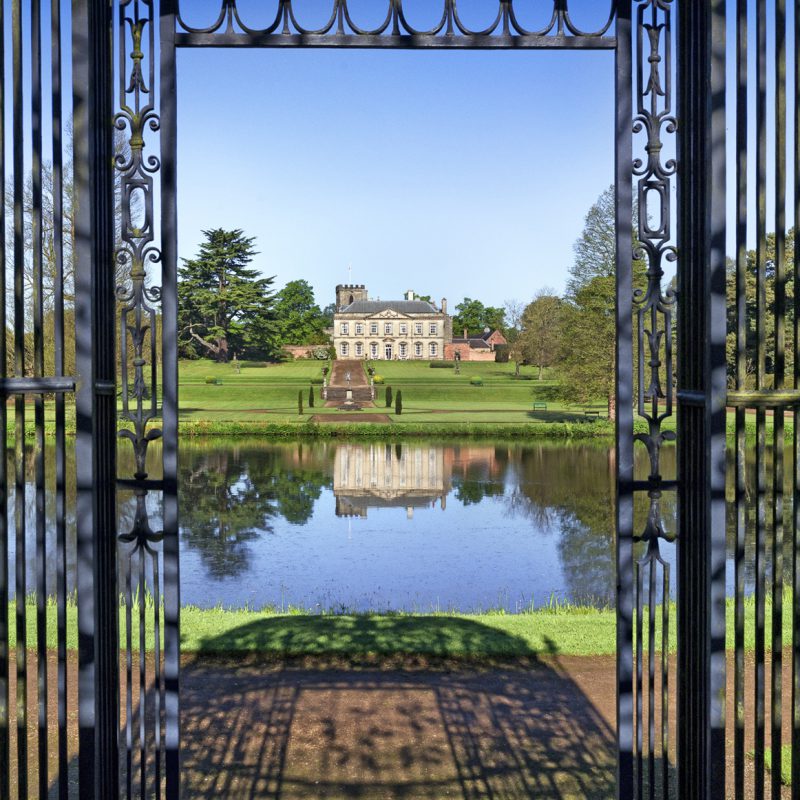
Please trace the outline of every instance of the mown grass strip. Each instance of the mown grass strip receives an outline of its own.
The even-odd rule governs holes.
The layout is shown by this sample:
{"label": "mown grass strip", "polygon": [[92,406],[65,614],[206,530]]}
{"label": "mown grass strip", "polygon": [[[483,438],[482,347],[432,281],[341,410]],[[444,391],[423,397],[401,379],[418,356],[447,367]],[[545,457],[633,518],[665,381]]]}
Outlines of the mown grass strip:
{"label": "mown grass strip", "polygon": [[[181,612],[182,651],[189,653],[258,653],[281,656],[324,655],[354,656],[373,655],[417,655],[476,659],[555,655],[595,656],[614,654],[616,638],[616,616],[613,610],[554,604],[516,615],[493,611],[473,614],[437,613],[422,614],[410,613],[363,614],[309,613],[302,611],[202,609],[187,605]],[[752,652],[755,643],[754,618],[755,602],[749,597],[745,602],[746,620],[745,649]],[[77,610],[73,601],[68,604],[68,648],[77,648]],[[48,647],[56,647],[56,605],[48,603]],[[36,642],[35,605],[29,600],[28,645],[34,647]],[[727,603],[729,651],[733,646],[733,600]],[[146,601],[147,640],[152,638],[154,610],[151,602]],[[791,614],[784,616],[784,642],[791,642]],[[10,609],[10,629],[11,647],[16,643],[13,602]],[[670,631],[669,652],[676,650],[675,624]],[[138,648],[138,627],[135,623],[133,647]],[[120,630],[124,632],[124,611],[120,609]],[[771,634],[769,622],[771,615],[767,613],[767,639]],[[792,595],[788,592],[784,601],[790,607]],[[656,628],[656,641],[660,643],[660,624]],[[138,620],[138,604],[134,609],[134,617]],[[661,623],[660,607],[655,618]]]}

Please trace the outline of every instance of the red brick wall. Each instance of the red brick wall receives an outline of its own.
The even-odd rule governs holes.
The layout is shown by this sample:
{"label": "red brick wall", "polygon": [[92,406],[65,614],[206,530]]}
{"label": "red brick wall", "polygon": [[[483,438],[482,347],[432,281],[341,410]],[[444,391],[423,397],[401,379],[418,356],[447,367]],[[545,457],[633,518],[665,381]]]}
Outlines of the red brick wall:
{"label": "red brick wall", "polygon": [[495,353],[490,350],[474,350],[466,343],[450,343],[445,345],[444,354],[444,360],[455,360],[455,356],[456,352],[460,352],[462,361],[495,361]]}

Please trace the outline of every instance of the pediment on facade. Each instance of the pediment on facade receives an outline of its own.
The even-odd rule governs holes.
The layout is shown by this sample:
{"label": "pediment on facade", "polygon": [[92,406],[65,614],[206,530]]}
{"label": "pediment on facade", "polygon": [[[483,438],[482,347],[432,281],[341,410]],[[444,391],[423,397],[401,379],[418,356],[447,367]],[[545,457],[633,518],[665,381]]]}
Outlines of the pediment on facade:
{"label": "pediment on facade", "polygon": [[409,315],[390,309],[386,309],[382,311],[368,316],[365,319],[374,319],[378,320],[389,319],[410,319]]}

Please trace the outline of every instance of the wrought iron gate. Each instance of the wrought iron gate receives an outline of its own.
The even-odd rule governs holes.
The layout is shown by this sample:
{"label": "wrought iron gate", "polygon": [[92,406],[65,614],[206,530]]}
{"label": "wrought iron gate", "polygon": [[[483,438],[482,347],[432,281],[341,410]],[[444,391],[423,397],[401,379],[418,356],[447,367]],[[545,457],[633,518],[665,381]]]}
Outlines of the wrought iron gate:
{"label": "wrought iron gate", "polygon": [[[471,30],[459,14],[458,0],[441,0],[441,18],[431,29],[415,29],[401,0],[386,0],[386,18],[374,29],[363,28],[346,0],[332,0],[329,20],[317,30],[303,27],[302,0],[274,0],[275,18],[257,28],[235,0],[219,0],[219,14],[200,27],[187,22],[190,0],[73,0],[70,25],[61,25],[61,0],[0,0],[0,175],[3,187],[0,289],[6,299],[0,307],[0,699],[0,797],[176,797],[180,795],[176,286],[176,49],[202,47],[300,47],[604,50],[614,54],[616,91],[617,345],[618,797],[722,797],[725,793],[725,461],[726,401],[736,406],[734,752],[736,797],[744,797],[745,537],[748,521],[746,408],[756,408],[756,444],[765,452],[768,409],[774,412],[772,675],[781,675],[782,629],[781,536],[792,545],[792,771],[800,788],[800,588],[798,503],[784,503],[782,447],[785,411],[799,402],[800,357],[787,379],[786,318],[785,194],[775,194],[776,256],[769,262],[766,241],[767,0],[708,0],[607,0],[608,18],[595,30],[584,30],[568,0],[545,0],[549,19],[539,30],[524,27],[520,0],[497,0],[496,16],[484,30]],[[726,395],[725,30],[728,5],[737,17],[737,160],[735,391]],[[766,534],[766,455],[756,465],[756,797],[764,785]],[[747,282],[748,15],[757,20],[756,78],[757,295],[750,309]],[[774,3],[776,154],[786,146],[786,0]],[[772,759],[780,756],[780,682],[772,681]],[[775,282],[773,370],[767,370],[767,285]],[[678,475],[662,475],[659,453],[672,440],[677,416]],[[30,515],[35,529],[35,586],[29,586],[24,560]],[[757,336],[755,389],[747,381],[748,319]],[[678,525],[663,523],[662,493],[678,491]],[[134,474],[117,474],[117,442],[134,456]],[[71,463],[65,441],[74,402],[77,457]],[[649,453],[649,474],[635,475],[633,453],[638,445]],[[25,496],[27,457],[34,460],[35,496]],[[795,212],[800,216],[800,156],[795,159]],[[677,579],[664,553],[677,540]],[[785,184],[786,164],[778,157],[774,186]],[[794,313],[793,354],[799,350],[800,313]],[[669,657],[670,633],[677,628],[677,665]],[[70,158],[64,127],[73,120],[74,152]],[[792,499],[800,496],[797,456],[793,468]],[[800,152],[800,114],[795,103],[795,150]],[[676,290],[666,268],[678,255]],[[634,264],[644,262],[646,274],[635,284]],[[78,702],[77,732],[67,711]],[[800,47],[800,25],[795,19],[795,55]],[[11,554],[16,558],[13,585],[8,579]],[[6,603],[29,595],[34,588],[35,602]],[[29,700],[36,704],[36,720],[27,719]],[[65,332],[74,327],[74,358]],[[77,662],[67,648],[78,641]]]}

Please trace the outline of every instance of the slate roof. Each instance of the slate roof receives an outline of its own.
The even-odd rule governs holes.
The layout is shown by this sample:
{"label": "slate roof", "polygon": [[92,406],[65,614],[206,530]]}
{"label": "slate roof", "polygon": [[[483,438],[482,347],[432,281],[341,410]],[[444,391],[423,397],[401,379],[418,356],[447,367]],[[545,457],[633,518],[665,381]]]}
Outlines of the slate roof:
{"label": "slate roof", "polygon": [[455,337],[451,340],[453,344],[468,344],[473,349],[490,349],[490,345],[482,338],[471,337],[467,339],[460,337]]}
{"label": "slate roof", "polygon": [[438,312],[430,303],[423,301],[368,301],[355,301],[347,306],[343,307],[339,313],[349,313],[372,314],[387,310],[408,314],[419,313],[429,314]]}

